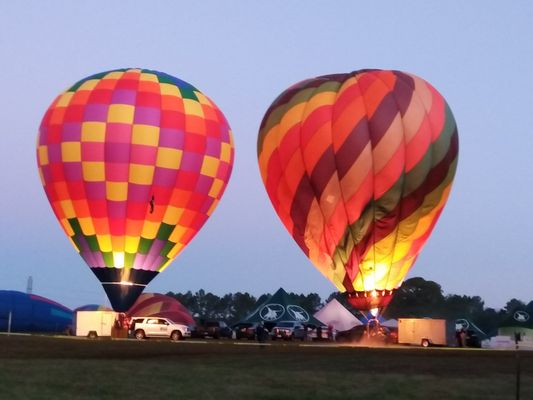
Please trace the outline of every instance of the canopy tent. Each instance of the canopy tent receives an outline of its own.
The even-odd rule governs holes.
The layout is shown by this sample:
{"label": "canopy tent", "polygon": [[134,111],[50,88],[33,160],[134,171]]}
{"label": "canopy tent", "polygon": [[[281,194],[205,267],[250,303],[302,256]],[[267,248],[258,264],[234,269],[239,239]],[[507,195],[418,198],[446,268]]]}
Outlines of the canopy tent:
{"label": "canopy tent", "polygon": [[533,339],[533,319],[529,313],[525,310],[521,309],[516,309],[513,313],[508,316],[500,325],[498,329],[498,336],[509,336],[514,339],[515,335],[516,334],[520,335],[520,340],[529,339]]}
{"label": "canopy tent", "polygon": [[389,328],[398,328],[398,320],[396,319],[388,319],[390,320],[385,320],[380,323],[380,325]]}
{"label": "canopy tent", "polygon": [[26,332],[67,333],[72,327],[72,322],[73,312],[68,308],[52,300],[36,295],[10,290],[0,290],[0,331],[6,331],[9,329],[13,332]]}
{"label": "canopy tent", "polygon": [[263,322],[266,324],[273,325],[279,322],[298,322],[302,324],[311,324],[319,326],[323,326],[324,324],[311,315],[304,309],[300,306],[293,303],[286,291],[282,287],[279,290],[262,303],[249,315],[244,319],[239,322],[242,323],[254,323]]}
{"label": "canopy tent", "polygon": [[153,293],[143,293],[129,310],[127,314],[131,317],[143,316],[148,317],[159,317],[168,318],[173,321],[191,326],[195,326],[196,324],[192,316],[185,306],[184,306],[175,298],[161,294]]}
{"label": "canopy tent", "polygon": [[489,336],[476,325],[471,321],[465,318],[455,319],[455,327],[456,331],[463,329],[466,331],[470,331],[470,332],[475,334],[480,340],[484,340]]}
{"label": "canopy tent", "polygon": [[356,326],[363,325],[356,317],[337,300],[333,299],[313,315],[314,317],[326,325],[331,326],[338,331],[346,331]]}

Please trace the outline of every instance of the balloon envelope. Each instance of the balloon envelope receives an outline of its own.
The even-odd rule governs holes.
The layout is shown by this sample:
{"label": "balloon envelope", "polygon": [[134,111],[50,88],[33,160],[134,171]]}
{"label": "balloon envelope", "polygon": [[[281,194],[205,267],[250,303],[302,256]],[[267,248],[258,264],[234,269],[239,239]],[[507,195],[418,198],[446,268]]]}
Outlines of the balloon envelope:
{"label": "balloon envelope", "polygon": [[271,202],[283,223],[296,242],[317,268],[342,292],[346,292],[352,304],[360,309],[382,308],[389,302],[393,291],[400,286],[430,234],[446,202],[455,172],[458,153],[458,139],[456,125],[450,109],[441,95],[426,81],[411,74],[398,71],[363,70],[350,73],[323,76],[301,82],[284,91],[271,105],[261,124],[258,141],[258,156],[261,175]]}
{"label": "balloon envelope", "polygon": [[213,102],[192,85],[164,73],[141,69],[121,69],[93,75],[78,82],[57,97],[45,113],[38,133],[37,158],[41,180],[55,215],[75,248],[102,283],[114,309],[119,312],[128,310],[145,286],[177,256],[201,228],[220,200],[230,176],[233,162],[233,142],[230,128],[223,114]]}
{"label": "balloon envelope", "polygon": [[195,326],[196,324],[190,312],[176,299],[172,297],[155,293],[142,293],[128,312],[128,315],[133,318],[138,316],[151,317],[161,317],[168,318],[177,323],[181,323],[191,326]]}
{"label": "balloon envelope", "polygon": [[50,299],[36,295],[10,290],[0,290],[0,331],[5,332],[9,329],[13,332],[30,332],[67,333],[71,331],[73,326],[72,322],[73,314],[72,310]]}

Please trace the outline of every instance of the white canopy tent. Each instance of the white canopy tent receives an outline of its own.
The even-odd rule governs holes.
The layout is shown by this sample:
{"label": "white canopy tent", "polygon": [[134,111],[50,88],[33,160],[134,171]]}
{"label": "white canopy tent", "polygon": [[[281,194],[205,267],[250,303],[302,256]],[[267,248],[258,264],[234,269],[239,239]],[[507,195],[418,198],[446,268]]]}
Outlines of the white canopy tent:
{"label": "white canopy tent", "polygon": [[398,328],[398,321],[395,319],[388,319],[390,320],[383,321],[380,325],[389,328]]}
{"label": "white canopy tent", "polygon": [[355,326],[364,325],[356,317],[339,302],[335,299],[333,299],[322,308],[314,314],[314,317],[326,325],[331,325],[336,331],[347,331]]}

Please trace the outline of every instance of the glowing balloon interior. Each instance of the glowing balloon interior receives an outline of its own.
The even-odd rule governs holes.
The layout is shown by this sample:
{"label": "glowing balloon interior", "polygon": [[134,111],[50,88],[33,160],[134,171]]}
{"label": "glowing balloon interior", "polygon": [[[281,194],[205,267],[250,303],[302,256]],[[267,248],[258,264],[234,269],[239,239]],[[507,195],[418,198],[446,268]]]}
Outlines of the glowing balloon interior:
{"label": "glowing balloon interior", "polygon": [[45,114],[39,130],[37,149],[37,158],[41,180],[55,215],[75,248],[101,282],[115,311],[127,311],[147,284],[173,260],[198,232],[218,204],[231,174],[234,155],[232,134],[226,119],[214,103],[190,84],[164,73],[141,69],[122,69],[97,74],[81,80],[56,98]]}
{"label": "glowing balloon interior", "polygon": [[346,292],[350,301],[357,309],[377,311],[387,305],[394,290],[400,286],[434,227],[449,195],[458,159],[458,135],[452,112],[441,95],[427,82],[413,75],[398,71],[362,70],[351,73],[323,76],[301,82],[284,91],[271,105],[261,124],[258,141],[259,166],[266,190],[279,217],[296,242],[317,268],[342,292]]}

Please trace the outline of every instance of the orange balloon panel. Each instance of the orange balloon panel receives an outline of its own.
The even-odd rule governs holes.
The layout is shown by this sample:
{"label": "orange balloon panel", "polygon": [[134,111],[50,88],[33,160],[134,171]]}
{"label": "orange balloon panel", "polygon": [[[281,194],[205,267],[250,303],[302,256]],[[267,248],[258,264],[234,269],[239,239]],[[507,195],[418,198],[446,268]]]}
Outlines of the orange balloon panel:
{"label": "orange balloon panel", "polygon": [[58,96],[47,111],[40,126],[37,148],[38,166],[43,185],[54,212],[76,249],[103,284],[115,309],[126,311],[147,283],[173,260],[201,228],[220,200],[230,176],[234,157],[232,134],[226,119],[214,103],[190,84],[164,73],[141,69],[125,69],[105,72],[83,79]]}
{"label": "orange balloon panel", "polygon": [[258,142],[258,156],[261,175],[271,202],[283,223],[299,246],[317,268],[343,292],[347,292],[352,303],[362,309],[379,308],[387,303],[393,290],[401,284],[432,230],[448,197],[457,164],[458,140],[456,125],[452,113],[442,96],[427,82],[413,75],[397,71],[363,70],[345,74],[329,75],[303,81],[286,90],[272,103],[261,124]]}

